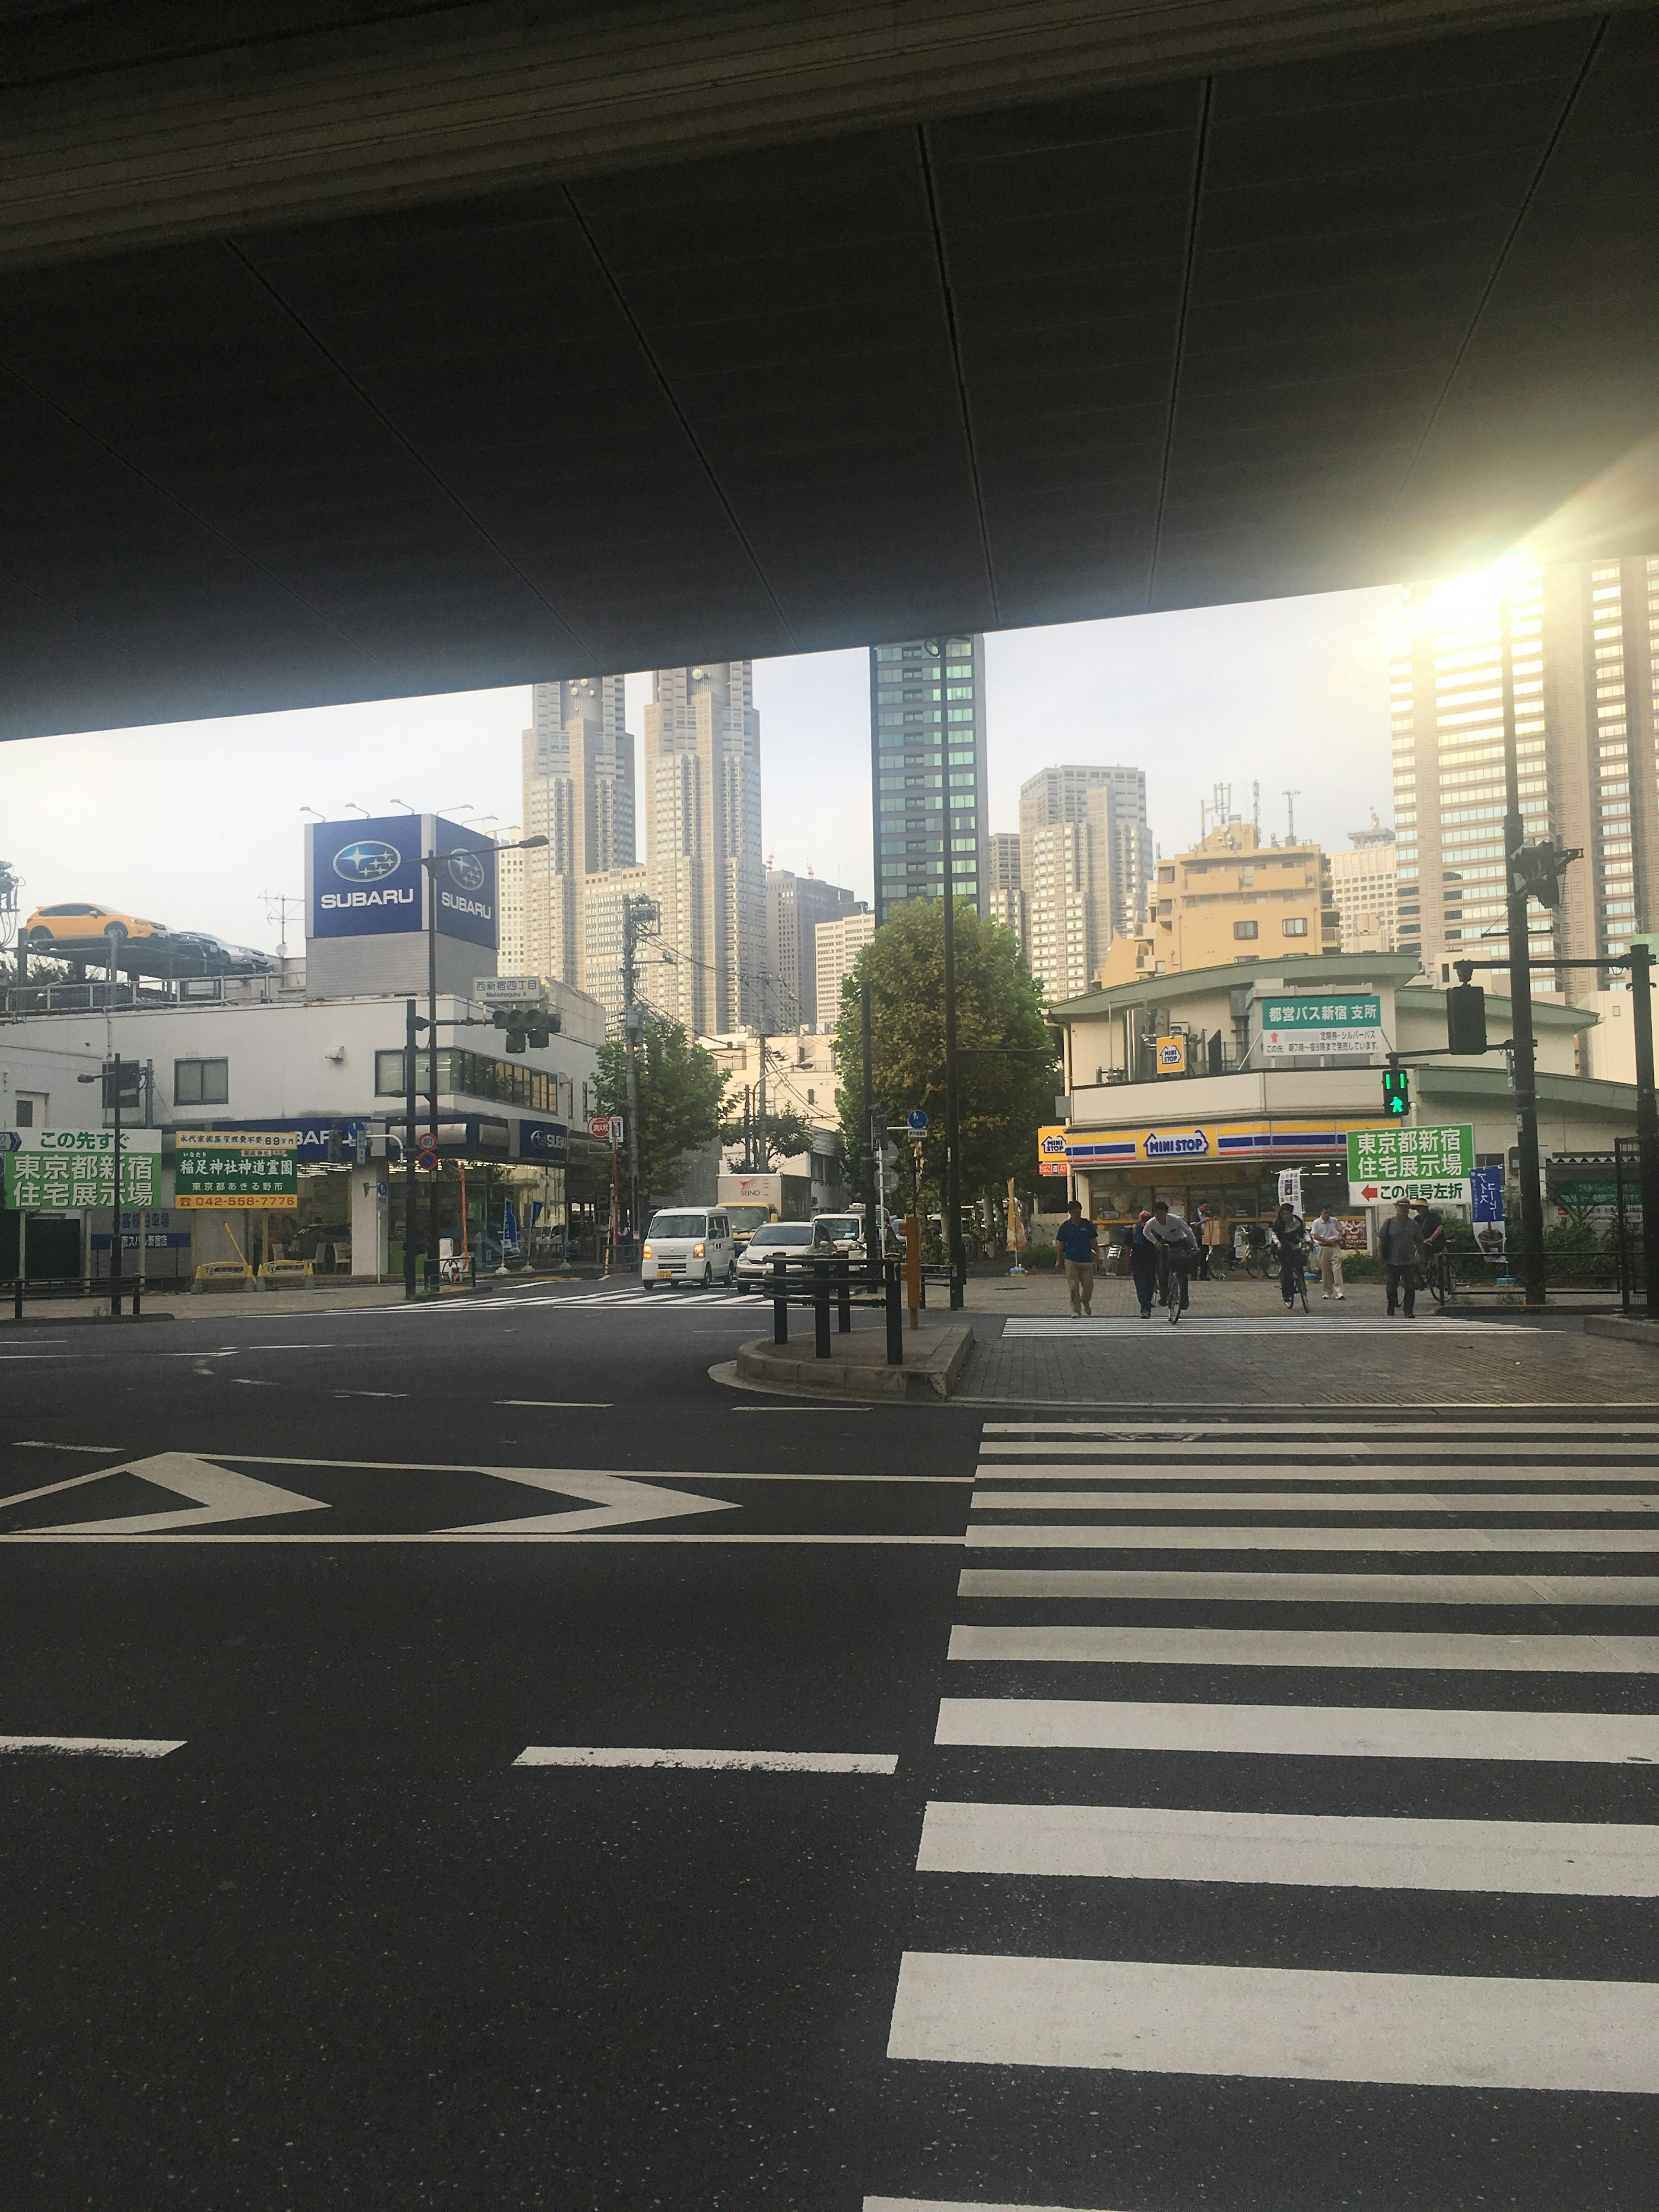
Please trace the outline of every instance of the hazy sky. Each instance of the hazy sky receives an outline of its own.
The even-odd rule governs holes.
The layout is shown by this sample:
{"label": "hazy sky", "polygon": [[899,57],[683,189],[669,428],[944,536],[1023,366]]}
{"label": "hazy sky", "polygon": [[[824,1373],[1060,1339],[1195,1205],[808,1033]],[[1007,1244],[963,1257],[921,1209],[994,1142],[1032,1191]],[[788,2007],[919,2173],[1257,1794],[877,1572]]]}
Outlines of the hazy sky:
{"label": "hazy sky", "polygon": [[[278,930],[264,894],[303,890],[302,807],[342,817],[353,801],[375,814],[397,811],[392,802],[514,823],[520,813],[520,734],[529,717],[526,689],[508,690],[11,743],[0,750],[0,855],[21,872],[23,907],[83,898],[241,944],[274,947]],[[1017,828],[1018,784],[1042,767],[1062,761],[1136,763],[1146,769],[1152,830],[1167,851],[1192,842],[1213,783],[1230,780],[1235,811],[1249,817],[1252,778],[1261,781],[1263,830],[1285,830],[1285,787],[1297,787],[1297,829],[1340,850],[1373,806],[1391,819],[1386,657],[1397,597],[1380,590],[993,635],[986,641],[992,830]],[[777,865],[815,872],[872,895],[867,656],[849,652],[757,662],[766,849]],[[639,735],[651,679],[629,678],[629,726]],[[289,925],[290,948],[300,950],[303,922]]]}

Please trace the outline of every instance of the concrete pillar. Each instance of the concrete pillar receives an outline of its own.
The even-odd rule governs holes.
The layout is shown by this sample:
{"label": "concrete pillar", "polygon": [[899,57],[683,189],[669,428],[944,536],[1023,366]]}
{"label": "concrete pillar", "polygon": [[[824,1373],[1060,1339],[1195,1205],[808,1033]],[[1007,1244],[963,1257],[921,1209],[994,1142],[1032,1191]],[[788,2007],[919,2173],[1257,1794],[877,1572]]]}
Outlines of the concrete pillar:
{"label": "concrete pillar", "polygon": [[384,1193],[388,1187],[382,1164],[372,1163],[352,1172],[350,1229],[353,1278],[378,1279],[388,1272],[388,1205]]}

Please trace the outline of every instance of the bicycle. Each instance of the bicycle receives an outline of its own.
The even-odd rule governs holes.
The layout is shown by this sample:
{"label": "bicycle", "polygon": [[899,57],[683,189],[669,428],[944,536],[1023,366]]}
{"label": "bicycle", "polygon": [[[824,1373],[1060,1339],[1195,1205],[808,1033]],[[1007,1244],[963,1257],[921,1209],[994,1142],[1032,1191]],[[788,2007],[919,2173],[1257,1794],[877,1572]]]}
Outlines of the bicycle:
{"label": "bicycle", "polygon": [[1160,1255],[1160,1298],[1166,1309],[1170,1324],[1177,1327],[1188,1301],[1188,1268],[1183,1260],[1165,1253]]}
{"label": "bicycle", "polygon": [[[1290,1279],[1291,1296],[1285,1300],[1287,1309],[1292,1308],[1296,1298],[1298,1295],[1304,1316],[1310,1312],[1307,1288],[1306,1251],[1298,1250],[1292,1255],[1294,1268]],[[1273,1249],[1279,1265],[1279,1285],[1282,1296],[1285,1283],[1285,1264],[1286,1255],[1276,1243]]]}

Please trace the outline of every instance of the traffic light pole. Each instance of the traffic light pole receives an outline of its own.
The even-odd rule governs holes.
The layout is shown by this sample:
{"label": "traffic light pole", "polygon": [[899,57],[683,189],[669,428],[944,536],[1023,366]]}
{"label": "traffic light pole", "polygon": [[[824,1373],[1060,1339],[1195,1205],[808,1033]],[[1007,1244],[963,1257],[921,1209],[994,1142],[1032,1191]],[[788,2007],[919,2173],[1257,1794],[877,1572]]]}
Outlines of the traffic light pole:
{"label": "traffic light pole", "polygon": [[959,1105],[957,1064],[954,907],[955,898],[951,853],[947,849],[945,855],[945,872],[942,914],[946,1153],[945,1176],[946,1251],[951,1273],[949,1304],[953,1311],[963,1306],[965,1261],[962,1242]]}
{"label": "traffic light pole", "polygon": [[405,1084],[404,1151],[404,1291],[406,1302],[416,1297],[416,1247],[418,1231],[416,1152],[416,1066],[417,1021],[416,1001],[412,998],[406,1001],[405,1048]]}
{"label": "traffic light pole", "polygon": [[863,1133],[862,1193],[865,1207],[865,1246],[867,1284],[873,1289],[881,1282],[881,1242],[877,1234],[878,1214],[877,1163],[873,1117],[872,1075],[872,1018],[871,984],[866,973],[860,980],[860,1024],[862,1123]]}
{"label": "traffic light pole", "polygon": [[1517,1130],[1521,1218],[1520,1272],[1527,1305],[1542,1305],[1547,1300],[1537,1104],[1535,1050],[1530,977],[1530,944],[1528,912],[1528,884],[1519,860],[1525,832],[1519,796],[1518,759],[1511,611],[1507,585],[1499,603],[1502,648],[1502,698],[1506,808],[1504,824],[1506,879],[1506,912],[1512,1022],[1512,1059]]}

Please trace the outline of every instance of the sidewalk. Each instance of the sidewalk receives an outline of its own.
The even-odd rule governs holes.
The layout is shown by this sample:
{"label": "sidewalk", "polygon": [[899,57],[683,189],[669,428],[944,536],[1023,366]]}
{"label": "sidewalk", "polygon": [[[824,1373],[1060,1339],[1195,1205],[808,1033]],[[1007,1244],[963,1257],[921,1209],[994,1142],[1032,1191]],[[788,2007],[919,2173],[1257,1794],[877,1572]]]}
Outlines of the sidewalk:
{"label": "sidewalk", "polygon": [[[400,1305],[405,1301],[402,1280],[379,1283],[321,1278],[307,1288],[191,1291],[185,1287],[143,1291],[140,1324],[161,1318],[219,1322],[228,1319],[329,1312]],[[24,1324],[109,1322],[109,1303],[107,1291],[94,1297],[25,1298],[23,1311]],[[444,1301],[480,1297],[516,1287],[605,1279],[596,1275],[480,1277],[476,1293],[463,1285],[447,1286],[441,1295]],[[0,1331],[14,1324],[9,1297],[0,1302]]]}

